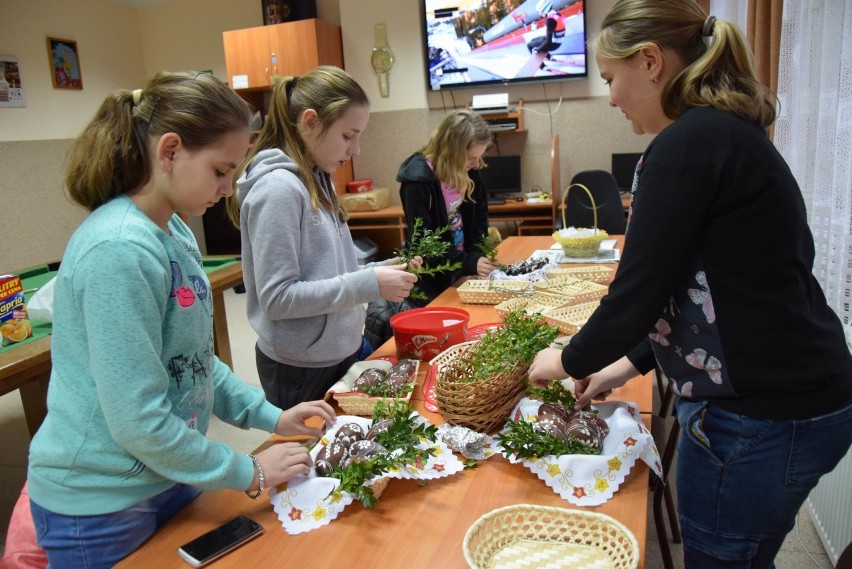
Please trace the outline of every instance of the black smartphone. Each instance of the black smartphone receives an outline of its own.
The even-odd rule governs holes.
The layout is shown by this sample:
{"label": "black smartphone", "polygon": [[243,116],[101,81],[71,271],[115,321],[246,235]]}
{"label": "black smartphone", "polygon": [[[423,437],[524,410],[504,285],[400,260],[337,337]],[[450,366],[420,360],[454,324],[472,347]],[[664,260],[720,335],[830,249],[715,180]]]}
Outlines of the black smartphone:
{"label": "black smartphone", "polygon": [[263,533],[263,527],[258,523],[245,516],[241,515],[218,527],[198,537],[178,548],[178,554],[193,567],[201,567],[217,559],[241,545]]}

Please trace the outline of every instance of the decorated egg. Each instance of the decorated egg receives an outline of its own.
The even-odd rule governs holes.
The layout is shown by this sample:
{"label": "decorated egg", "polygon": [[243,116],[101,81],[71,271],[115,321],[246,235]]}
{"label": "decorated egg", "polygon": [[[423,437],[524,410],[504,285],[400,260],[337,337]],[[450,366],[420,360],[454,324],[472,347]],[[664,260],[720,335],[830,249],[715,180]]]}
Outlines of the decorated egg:
{"label": "decorated egg", "polygon": [[388,384],[388,388],[389,394],[395,396],[400,394],[407,383],[408,384],[410,381],[410,377],[401,375],[389,375],[387,380]]}
{"label": "decorated egg", "polygon": [[353,390],[364,392],[364,387],[368,386],[373,387],[380,385],[387,375],[383,370],[376,368],[370,368],[363,371],[355,381],[353,385]]}
{"label": "decorated egg", "polygon": [[559,403],[543,403],[538,407],[537,415],[539,419],[556,416],[558,417],[566,423],[569,422],[574,414],[574,412],[569,410]]}
{"label": "decorated egg", "polygon": [[377,435],[387,430],[393,424],[393,420],[389,419],[384,419],[373,424],[367,432],[365,438],[371,440],[375,439]]}
{"label": "decorated egg", "polygon": [[333,470],[347,455],[347,450],[341,443],[334,441],[320,449],[314,462],[315,471],[321,476],[329,476]]}
{"label": "decorated egg", "polygon": [[349,447],[353,442],[364,439],[364,432],[360,425],[356,423],[348,423],[341,426],[338,430],[335,436],[335,441],[340,443],[345,447]]}
{"label": "decorated egg", "polygon": [[384,446],[372,440],[368,440],[355,441],[350,447],[349,451],[353,461],[358,455],[366,458],[371,458],[379,454],[385,454],[387,451]]}
{"label": "decorated egg", "polygon": [[551,416],[544,418],[540,418],[533,426],[534,430],[543,432],[547,432],[563,440],[567,438],[568,432],[568,424],[559,417],[557,416]]}
{"label": "decorated egg", "polygon": [[602,438],[605,438],[609,433],[609,428],[605,420],[597,413],[585,411],[581,411],[577,412],[578,419],[579,418],[589,423],[594,423],[602,434]]}
{"label": "decorated egg", "polygon": [[409,359],[403,359],[394,364],[387,374],[391,376],[396,375],[401,375],[407,377],[409,380],[413,376],[416,369],[416,361]]}

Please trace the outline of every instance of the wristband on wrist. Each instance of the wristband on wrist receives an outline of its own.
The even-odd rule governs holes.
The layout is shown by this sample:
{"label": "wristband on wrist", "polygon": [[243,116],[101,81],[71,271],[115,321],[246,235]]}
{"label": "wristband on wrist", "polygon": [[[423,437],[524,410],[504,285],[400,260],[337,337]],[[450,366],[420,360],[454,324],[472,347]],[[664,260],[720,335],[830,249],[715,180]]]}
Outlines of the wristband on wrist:
{"label": "wristband on wrist", "polygon": [[256,471],[258,479],[258,489],[253,492],[246,490],[245,492],[247,496],[255,500],[259,498],[263,492],[265,488],[265,480],[263,471],[257,458],[252,454],[247,455],[251,458],[254,467]]}

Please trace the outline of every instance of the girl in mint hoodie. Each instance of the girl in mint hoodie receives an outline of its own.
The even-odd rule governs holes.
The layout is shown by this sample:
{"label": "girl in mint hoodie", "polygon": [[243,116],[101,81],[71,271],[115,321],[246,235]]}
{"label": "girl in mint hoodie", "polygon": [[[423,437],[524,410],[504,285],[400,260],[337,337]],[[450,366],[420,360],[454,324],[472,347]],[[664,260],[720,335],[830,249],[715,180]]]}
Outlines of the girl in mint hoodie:
{"label": "girl in mint hoodie", "polygon": [[262,392],[243,383],[213,353],[212,299],[197,243],[179,214],[199,215],[232,191],[234,173],[249,145],[249,107],[233,91],[210,74],[159,73],[140,91],[121,90],[109,96],[70,150],[65,182],[72,199],[92,212],[71,237],[58,273],[55,287],[51,374],[47,417],[31,443],[28,476],[31,507],[40,546],[46,550],[50,567],[111,567],[136,549],[157,529],[203,490],[237,489],[257,498],[265,488],[308,472],[312,462],[306,448],[296,443],[277,444],[253,456],[239,454],[227,445],[204,437],[212,414],[241,429],[256,428],[284,435],[320,435],[304,423],[312,415],[331,424],[335,419],[333,410],[320,400],[284,412],[266,401]]}

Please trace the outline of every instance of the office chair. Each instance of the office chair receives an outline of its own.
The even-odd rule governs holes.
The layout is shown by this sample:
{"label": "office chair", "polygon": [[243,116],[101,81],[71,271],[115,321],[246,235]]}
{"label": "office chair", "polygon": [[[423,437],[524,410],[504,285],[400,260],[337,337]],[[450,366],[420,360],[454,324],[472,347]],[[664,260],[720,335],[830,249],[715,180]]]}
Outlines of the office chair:
{"label": "office chair", "polygon": [[[619,190],[616,180],[610,172],[602,170],[587,170],[577,173],[571,180],[571,184],[582,184],[590,190],[594,198],[597,217],[598,228],[605,230],[609,235],[625,234],[625,219]],[[567,225],[579,228],[590,228],[594,226],[594,212],[588,196],[585,192],[577,190],[571,190],[565,199],[565,216]],[[556,229],[562,229],[562,216],[557,216],[556,223]]]}

